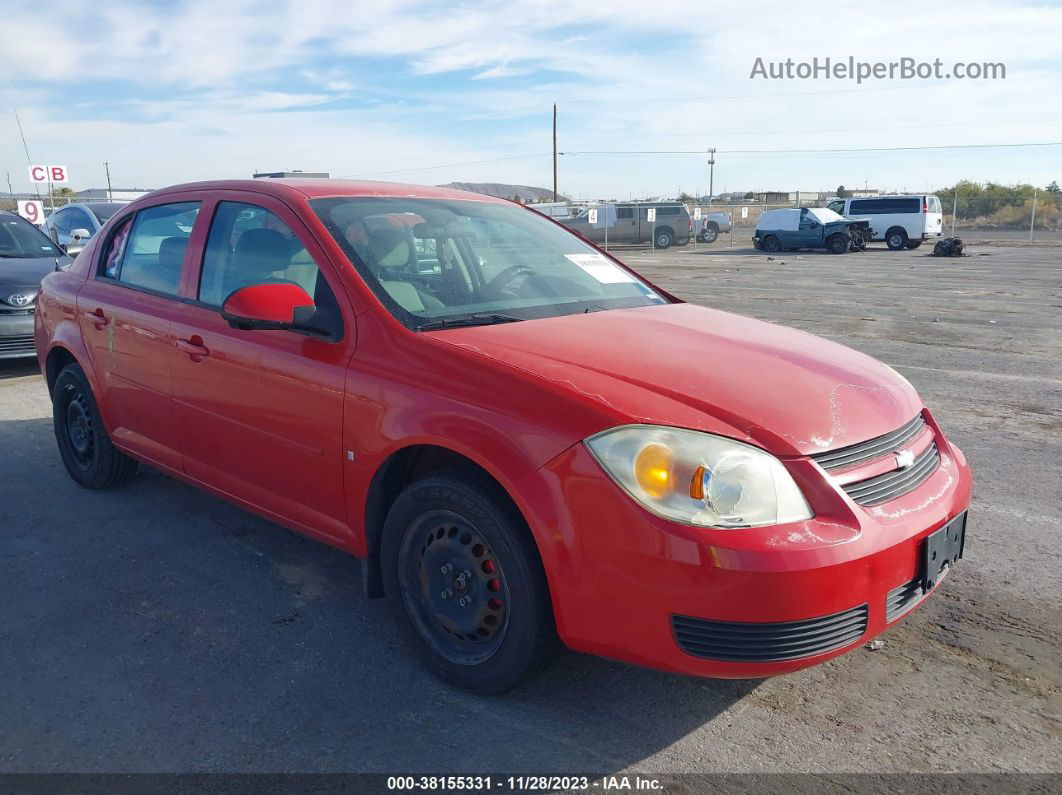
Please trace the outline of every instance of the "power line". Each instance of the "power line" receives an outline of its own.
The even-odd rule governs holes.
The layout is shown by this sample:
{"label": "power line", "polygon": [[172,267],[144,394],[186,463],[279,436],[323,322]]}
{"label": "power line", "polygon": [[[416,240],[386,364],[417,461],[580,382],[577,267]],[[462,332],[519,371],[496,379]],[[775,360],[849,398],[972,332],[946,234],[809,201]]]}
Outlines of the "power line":
{"label": "power line", "polygon": [[[812,154],[932,150],[947,150],[1062,146],[1062,142],[1048,142],[1030,143],[994,144],[932,145],[896,147],[839,148],[819,149],[748,149],[716,150],[723,154]],[[703,155],[705,150],[586,150],[562,152],[558,154],[571,156],[584,155]]]}
{"label": "power line", "polygon": [[[786,135],[820,133],[909,130],[920,129],[1001,125],[1005,124],[1011,127],[1017,124],[1055,124],[1062,123],[1060,119],[1048,120],[1041,120],[974,122],[930,124],[926,125],[902,125],[879,127],[831,128],[792,130],[788,129],[782,130],[713,131],[691,133],[666,133],[638,136],[622,136],[629,139],[664,138],[712,138],[720,136],[747,135],[751,136],[766,135]],[[600,133],[571,136],[575,140],[590,138],[598,140],[602,137],[614,133]]]}
{"label": "power line", "polygon": [[510,161],[530,159],[540,157],[549,157],[551,153],[538,153],[513,156],[493,159],[442,164],[404,169],[363,173],[354,175],[347,175],[341,178],[348,179],[391,174],[406,173],[454,167],[487,164]]}

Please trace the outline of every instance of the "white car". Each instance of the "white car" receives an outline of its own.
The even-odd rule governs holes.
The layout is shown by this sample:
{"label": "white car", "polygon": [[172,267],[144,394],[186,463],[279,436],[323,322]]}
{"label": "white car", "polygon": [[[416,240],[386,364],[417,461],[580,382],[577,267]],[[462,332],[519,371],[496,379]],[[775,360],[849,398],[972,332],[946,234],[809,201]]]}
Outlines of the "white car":
{"label": "white car", "polygon": [[919,247],[923,241],[942,236],[943,218],[941,202],[937,196],[929,194],[911,195],[886,195],[862,198],[856,197],[833,199],[827,204],[828,208],[847,218],[867,219],[874,231],[874,240],[884,240],[890,250],[911,249]]}

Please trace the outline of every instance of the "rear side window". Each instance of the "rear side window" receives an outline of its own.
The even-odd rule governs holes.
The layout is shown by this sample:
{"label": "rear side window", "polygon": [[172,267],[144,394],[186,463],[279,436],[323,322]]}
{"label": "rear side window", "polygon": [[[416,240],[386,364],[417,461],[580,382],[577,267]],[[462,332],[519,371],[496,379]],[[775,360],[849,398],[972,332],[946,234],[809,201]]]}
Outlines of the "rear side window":
{"label": "rear side window", "polygon": [[115,232],[110,236],[103,258],[100,272],[103,276],[113,279],[117,278],[118,271],[128,238],[132,223],[132,217],[124,220]]}
{"label": "rear side window", "polygon": [[627,207],[620,207],[616,209],[617,219],[633,219],[633,208]]}
{"label": "rear side window", "polygon": [[[145,209],[136,214],[120,252],[112,250],[119,234],[114,235],[106,255],[108,260],[117,255],[116,279],[121,283],[169,295],[178,295],[184,255],[200,206],[200,202],[184,202],[156,206]],[[106,262],[104,274],[109,275]]]}
{"label": "rear side window", "polygon": [[657,216],[676,216],[680,214],[680,208],[671,206],[673,207],[663,207],[657,208]]}

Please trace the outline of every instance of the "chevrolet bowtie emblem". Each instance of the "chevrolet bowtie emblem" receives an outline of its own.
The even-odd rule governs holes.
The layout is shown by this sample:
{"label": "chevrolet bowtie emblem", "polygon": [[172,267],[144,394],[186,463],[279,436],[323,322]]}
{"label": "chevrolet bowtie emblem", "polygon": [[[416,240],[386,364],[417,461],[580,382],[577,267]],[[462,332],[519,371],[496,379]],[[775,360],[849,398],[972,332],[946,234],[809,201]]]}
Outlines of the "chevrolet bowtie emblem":
{"label": "chevrolet bowtie emblem", "polygon": [[913,464],[915,458],[914,453],[909,450],[901,450],[896,453],[895,457],[897,468],[901,469],[905,469],[909,467]]}

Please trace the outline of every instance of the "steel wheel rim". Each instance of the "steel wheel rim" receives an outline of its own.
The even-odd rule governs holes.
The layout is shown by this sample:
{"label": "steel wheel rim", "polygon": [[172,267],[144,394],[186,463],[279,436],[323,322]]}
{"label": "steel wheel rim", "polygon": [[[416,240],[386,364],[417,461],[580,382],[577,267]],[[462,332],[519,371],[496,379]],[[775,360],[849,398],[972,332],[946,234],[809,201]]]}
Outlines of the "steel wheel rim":
{"label": "steel wheel rim", "polygon": [[404,536],[399,553],[399,581],[406,610],[419,634],[434,652],[457,665],[475,665],[490,659],[499,649],[506,634],[511,606],[507,581],[497,556],[487,541],[472,523],[452,511],[439,510],[426,513],[417,518]]}
{"label": "steel wheel rim", "polygon": [[667,247],[670,241],[668,235],[662,233],[657,236],[657,247]]}
{"label": "steel wheel rim", "polygon": [[892,246],[898,247],[903,244],[902,236],[894,234],[889,241],[894,245]]}
{"label": "steel wheel rim", "polygon": [[96,434],[91,412],[89,408],[87,399],[83,391],[79,389],[72,389],[65,406],[64,422],[67,442],[74,461],[81,469],[86,470],[91,466],[96,446]]}

